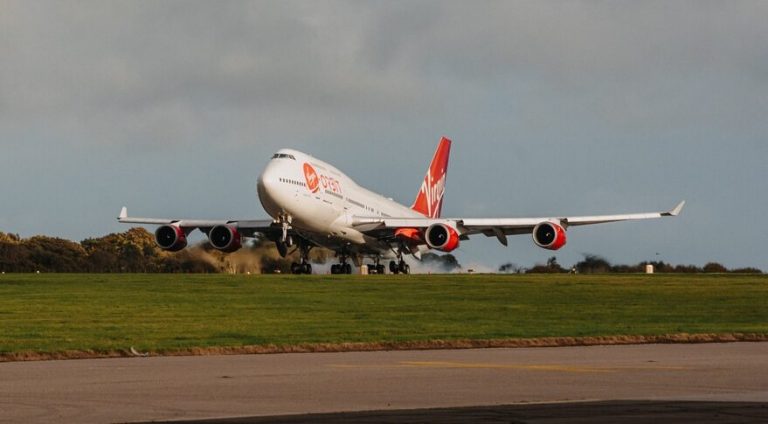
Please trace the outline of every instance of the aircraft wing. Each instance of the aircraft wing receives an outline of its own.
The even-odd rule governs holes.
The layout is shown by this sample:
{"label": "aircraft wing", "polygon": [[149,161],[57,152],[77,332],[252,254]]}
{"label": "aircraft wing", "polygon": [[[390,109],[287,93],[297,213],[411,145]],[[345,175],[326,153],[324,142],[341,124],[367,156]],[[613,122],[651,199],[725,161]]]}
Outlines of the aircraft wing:
{"label": "aircraft wing", "polygon": [[253,237],[256,233],[267,234],[276,234],[282,231],[280,225],[271,220],[195,220],[191,219],[157,218],[129,217],[127,213],[127,208],[123,207],[117,219],[119,223],[147,224],[148,225],[173,225],[187,229],[198,229],[207,234],[210,229],[219,225],[227,225],[237,228],[240,233],[248,237]]}
{"label": "aircraft wing", "polygon": [[362,232],[383,235],[400,228],[425,228],[437,223],[441,223],[453,226],[462,238],[475,234],[484,234],[490,237],[496,236],[502,244],[506,245],[506,235],[526,234],[531,233],[536,225],[543,222],[553,222],[558,223],[564,227],[589,225],[622,221],[652,219],[671,216],[678,216],[685,204],[684,200],[675,207],[669,211],[612,215],[543,217],[519,218],[402,218],[376,217],[353,217],[353,225]]}

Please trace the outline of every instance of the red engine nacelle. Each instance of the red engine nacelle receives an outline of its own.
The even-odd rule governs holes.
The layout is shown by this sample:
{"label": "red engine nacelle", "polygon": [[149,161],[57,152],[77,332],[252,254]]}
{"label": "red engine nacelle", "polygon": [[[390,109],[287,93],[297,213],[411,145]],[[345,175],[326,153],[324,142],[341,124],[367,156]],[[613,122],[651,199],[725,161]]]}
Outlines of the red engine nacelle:
{"label": "red engine nacelle", "polygon": [[542,222],[535,226],[532,233],[535,244],[540,247],[551,250],[558,250],[566,244],[566,233],[564,228],[560,225],[556,223],[546,221],[548,222]]}
{"label": "red engine nacelle", "polygon": [[180,227],[173,225],[162,225],[155,232],[155,240],[157,245],[163,250],[175,252],[184,249],[187,245],[186,231]]}
{"label": "red engine nacelle", "polygon": [[437,223],[429,226],[425,232],[426,243],[430,248],[440,250],[444,252],[450,252],[456,249],[459,245],[460,237],[457,232],[456,229],[446,224]]}
{"label": "red engine nacelle", "polygon": [[214,227],[209,231],[208,236],[210,242],[213,247],[221,251],[230,253],[240,249],[242,246],[242,239],[240,234],[236,228],[228,225],[221,225]]}

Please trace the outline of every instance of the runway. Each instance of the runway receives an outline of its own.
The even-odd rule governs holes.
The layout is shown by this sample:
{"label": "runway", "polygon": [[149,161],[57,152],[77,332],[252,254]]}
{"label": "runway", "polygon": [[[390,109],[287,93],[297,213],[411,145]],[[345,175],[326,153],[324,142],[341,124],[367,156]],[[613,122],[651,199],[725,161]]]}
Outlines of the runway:
{"label": "runway", "polygon": [[[335,422],[345,417],[361,422],[396,421],[450,421],[468,412],[478,420],[491,411],[496,419],[518,411],[516,422],[523,422],[525,407],[531,417],[550,417],[547,412],[593,407],[610,408],[648,406],[657,412],[666,405],[682,407],[680,414],[695,412],[695,405],[728,409],[762,420],[768,420],[768,343],[735,343],[725,344],[607,346],[547,348],[408,351],[304,354],[247,355],[195,357],[165,357],[0,363],[0,422],[127,422],[217,419],[221,422],[248,422],[256,419],[221,420],[227,418],[365,411],[379,411],[336,416]],[[301,422],[302,416],[281,418],[282,422]],[[572,411],[563,417],[580,417]],[[315,416],[313,421],[324,421],[323,416]],[[546,421],[551,422],[584,422],[591,421]]]}

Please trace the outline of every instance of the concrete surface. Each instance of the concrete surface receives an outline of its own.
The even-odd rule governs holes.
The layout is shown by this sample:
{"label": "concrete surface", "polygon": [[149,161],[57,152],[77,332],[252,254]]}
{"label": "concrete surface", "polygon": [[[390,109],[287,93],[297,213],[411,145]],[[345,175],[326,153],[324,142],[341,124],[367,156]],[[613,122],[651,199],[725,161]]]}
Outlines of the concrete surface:
{"label": "concrete surface", "polygon": [[[375,410],[373,421],[408,421],[407,415],[397,418],[398,411],[444,408],[447,419],[470,406],[486,406],[478,411],[500,411],[522,407],[502,405],[558,402],[556,406],[526,405],[538,412],[584,407],[572,402],[596,401],[648,401],[647,418],[662,408],[668,412],[686,405],[698,405],[711,412],[716,405],[728,409],[726,402],[740,402],[742,409],[758,414],[768,402],[768,343],[735,343],[723,344],[607,346],[547,348],[453,350],[217,356],[201,357],[164,357],[0,363],[0,422],[127,422],[169,420],[194,420],[298,414],[294,422],[302,422],[301,414]],[[415,421],[437,421],[437,416],[415,415]],[[615,402],[602,405],[614,407],[638,405],[631,402]]]}

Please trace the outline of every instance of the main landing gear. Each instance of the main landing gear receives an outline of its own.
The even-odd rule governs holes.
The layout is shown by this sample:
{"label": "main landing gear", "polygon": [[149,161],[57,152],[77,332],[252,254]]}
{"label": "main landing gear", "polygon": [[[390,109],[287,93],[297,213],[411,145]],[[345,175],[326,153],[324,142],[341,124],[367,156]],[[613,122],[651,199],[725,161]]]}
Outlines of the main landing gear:
{"label": "main landing gear", "polygon": [[331,265],[331,274],[352,274],[352,269],[351,264],[347,263],[348,258],[347,251],[343,249],[343,251],[337,253],[337,257],[339,257],[340,263]]}
{"label": "main landing gear", "polygon": [[331,274],[350,274],[352,273],[352,269],[350,264],[348,263],[340,263],[338,264],[333,264],[331,267]]}
{"label": "main landing gear", "polygon": [[291,274],[312,274],[312,267],[308,260],[310,251],[312,247],[308,243],[300,242],[298,247],[299,249],[301,259],[301,263],[297,263],[295,262],[291,264]]}
{"label": "main landing gear", "polygon": [[382,264],[380,264],[380,260],[379,256],[374,258],[374,263],[369,265],[368,266],[368,272],[371,274],[384,274],[385,272],[385,266]]}
{"label": "main landing gear", "polygon": [[393,249],[397,256],[398,261],[390,261],[389,266],[390,272],[394,274],[402,273],[403,274],[410,274],[410,267],[403,259],[403,253],[406,249],[402,243],[396,251]]}
{"label": "main landing gear", "polygon": [[400,259],[399,262],[394,261],[390,261],[389,266],[390,272],[394,274],[402,273],[403,274],[410,274],[410,267],[404,260]]}
{"label": "main landing gear", "polygon": [[291,264],[291,273],[294,274],[312,274],[312,268],[311,264],[306,262],[301,263],[297,263],[295,262]]}

